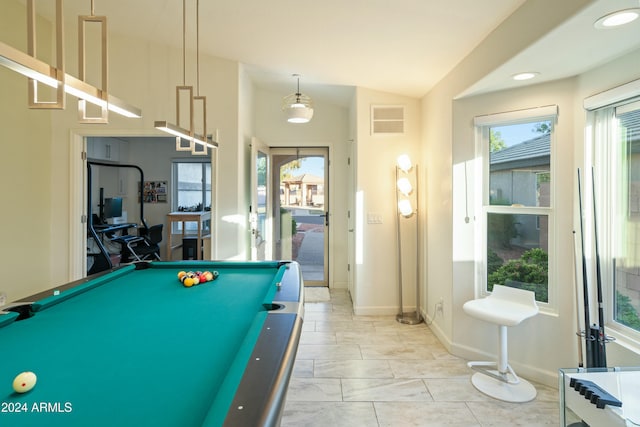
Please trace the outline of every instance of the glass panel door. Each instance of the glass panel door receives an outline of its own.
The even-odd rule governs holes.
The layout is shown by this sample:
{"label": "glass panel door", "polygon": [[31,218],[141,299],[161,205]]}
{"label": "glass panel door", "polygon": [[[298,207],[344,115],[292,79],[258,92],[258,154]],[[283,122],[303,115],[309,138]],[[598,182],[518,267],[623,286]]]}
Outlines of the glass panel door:
{"label": "glass panel door", "polygon": [[279,259],[291,259],[300,263],[304,281],[306,286],[328,286],[328,251],[329,201],[327,173],[328,148],[271,148],[272,157],[274,188],[280,189],[273,196],[274,214],[275,257]]}
{"label": "glass panel door", "polygon": [[270,203],[269,197],[270,193],[269,182],[270,165],[269,162],[269,148],[264,145],[257,139],[253,137],[252,142],[252,175],[251,179],[252,189],[252,199],[250,207],[251,247],[251,260],[272,260],[271,235],[271,216],[269,207]]}

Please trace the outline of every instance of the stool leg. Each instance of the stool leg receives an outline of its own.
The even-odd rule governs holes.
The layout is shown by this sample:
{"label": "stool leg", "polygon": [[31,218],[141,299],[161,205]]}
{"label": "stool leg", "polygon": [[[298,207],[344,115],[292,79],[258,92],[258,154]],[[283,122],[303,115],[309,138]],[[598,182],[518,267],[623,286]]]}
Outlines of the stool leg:
{"label": "stool leg", "polygon": [[507,326],[503,325],[499,325],[498,353],[498,361],[497,366],[499,374],[505,375],[508,370],[508,357],[507,334]]}

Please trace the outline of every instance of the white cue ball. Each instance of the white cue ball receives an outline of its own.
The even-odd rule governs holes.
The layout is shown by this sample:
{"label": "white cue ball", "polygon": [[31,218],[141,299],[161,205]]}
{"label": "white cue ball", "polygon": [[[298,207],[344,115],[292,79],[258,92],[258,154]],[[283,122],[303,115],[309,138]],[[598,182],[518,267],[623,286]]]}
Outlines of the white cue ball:
{"label": "white cue ball", "polygon": [[36,375],[32,372],[23,372],[16,376],[13,382],[13,389],[18,393],[24,393],[30,391],[36,385],[37,379]]}

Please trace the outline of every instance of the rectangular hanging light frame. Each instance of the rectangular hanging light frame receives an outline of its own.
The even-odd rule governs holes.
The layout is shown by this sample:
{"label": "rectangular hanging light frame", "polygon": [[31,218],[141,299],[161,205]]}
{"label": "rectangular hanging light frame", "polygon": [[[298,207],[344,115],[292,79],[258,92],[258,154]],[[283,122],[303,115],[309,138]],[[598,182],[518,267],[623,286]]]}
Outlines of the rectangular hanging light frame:
{"label": "rectangular hanging light frame", "polygon": [[205,138],[200,135],[192,135],[190,131],[182,128],[166,121],[154,121],[154,127],[159,130],[163,131],[172,135],[178,137],[182,138],[186,140],[192,141],[196,144],[205,145],[209,148],[214,148],[218,147],[218,143],[212,139],[212,135],[209,135]]}
{"label": "rectangular hanging light frame", "polygon": [[[202,130],[199,134],[204,136],[204,140],[197,142],[194,137],[194,143],[191,151],[193,155],[208,155],[208,147],[206,139],[207,132],[206,115],[206,96],[193,96],[194,112],[196,104],[201,104],[202,112]],[[195,119],[192,117],[194,124],[194,136],[198,134],[195,127]],[[203,149],[198,149],[199,146]]]}
{"label": "rectangular hanging light frame", "polygon": [[101,84],[97,91],[100,102],[91,102],[99,107],[101,111],[99,116],[89,116],[87,113],[87,99],[79,97],[78,102],[78,107],[79,121],[83,123],[108,123],[108,110],[107,106],[108,100],[108,53],[107,30],[107,21],[106,16],[84,15],[78,16],[78,76],[81,81],[86,81],[86,23],[99,23],[101,28],[100,36],[101,38],[100,43],[101,55],[100,78]]}
{"label": "rectangular hanging light frame", "polygon": [[[176,119],[177,125],[164,121],[154,121],[155,128],[190,142],[188,146],[181,140],[176,139],[176,151],[191,151],[192,154],[203,155],[208,154],[206,148],[215,148],[219,145],[212,140],[212,136],[206,134],[206,96],[193,96],[193,86],[176,86]],[[181,92],[187,92],[189,101],[189,111],[188,122],[189,130],[180,126],[181,121],[180,96]],[[195,101],[203,102],[203,134],[195,133],[195,121],[194,117]],[[198,150],[194,145],[200,145],[205,150]]]}
{"label": "rectangular hanging light frame", "polygon": [[[51,67],[50,72],[56,80],[55,85],[51,84],[54,82],[46,83],[36,77],[30,77],[28,80],[28,98],[29,108],[36,109],[65,109],[64,72],[64,43],[62,7],[62,0],[56,0],[55,9],[56,17],[55,30],[56,68]],[[29,56],[37,59],[36,14],[35,0],[27,0],[27,51]],[[41,101],[38,97],[39,83],[41,83],[54,88],[56,93],[56,101]]]}
{"label": "rectangular hanging light frame", "polygon": [[[56,14],[57,18],[56,35],[56,51],[57,63],[55,67],[36,58],[35,15],[34,0],[28,0],[28,34],[29,54],[0,41],[0,65],[29,78],[29,107],[39,109],[63,109],[65,105],[64,94],[65,93],[107,109],[107,110],[129,118],[142,118],[142,110],[106,92],[106,83],[103,83],[104,88],[100,89],[84,81],[64,72],[64,51],[62,17],[62,0],[56,0]],[[54,88],[58,93],[56,102],[45,102],[37,100],[37,87],[38,83]],[[102,61],[105,72],[102,77],[106,78],[106,61]],[[106,59],[106,44],[102,54]]]}

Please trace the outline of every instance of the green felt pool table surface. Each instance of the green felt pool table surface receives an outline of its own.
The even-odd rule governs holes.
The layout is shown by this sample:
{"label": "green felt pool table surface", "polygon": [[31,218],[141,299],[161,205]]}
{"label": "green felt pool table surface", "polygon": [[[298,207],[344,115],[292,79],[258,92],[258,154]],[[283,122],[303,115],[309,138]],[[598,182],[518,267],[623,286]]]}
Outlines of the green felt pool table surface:
{"label": "green felt pool table surface", "polygon": [[[44,426],[215,426],[234,423],[227,418],[238,398],[243,411],[249,413],[256,397],[237,397],[241,381],[254,381],[243,376],[259,371],[275,384],[267,386],[281,393],[286,388],[301,327],[302,288],[296,263],[263,262],[257,263],[220,262],[154,262],[140,265],[145,268],[127,266],[33,303],[34,316],[18,321],[5,320],[0,329],[0,425]],[[179,270],[216,270],[220,274],[216,280],[188,288],[183,286],[176,276]],[[21,395],[12,391],[13,378],[22,371],[32,371],[39,377],[34,389]],[[277,362],[275,366],[248,366],[260,340],[275,343],[266,349]],[[285,398],[282,394],[258,405],[282,404]],[[277,322],[278,338],[263,335],[272,332],[267,322]],[[262,418],[246,422],[268,424],[274,420],[264,421],[265,409],[256,408]],[[270,304],[284,300],[282,310],[270,311]],[[266,408],[271,417],[278,418],[281,408]]]}

